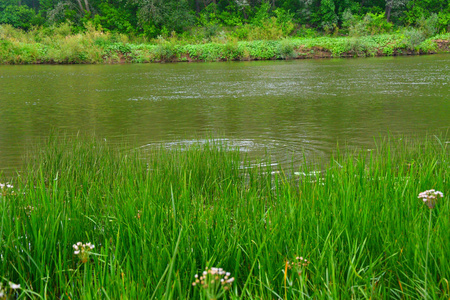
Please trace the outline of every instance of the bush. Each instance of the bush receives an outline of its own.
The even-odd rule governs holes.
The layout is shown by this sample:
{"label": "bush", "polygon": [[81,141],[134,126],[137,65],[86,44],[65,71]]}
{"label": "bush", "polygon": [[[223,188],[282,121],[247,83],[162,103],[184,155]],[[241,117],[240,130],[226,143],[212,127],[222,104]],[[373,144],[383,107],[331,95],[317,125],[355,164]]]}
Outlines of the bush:
{"label": "bush", "polygon": [[437,51],[437,46],[436,42],[429,39],[430,40],[426,40],[423,42],[418,46],[418,50],[424,53],[433,53]]}
{"label": "bush", "polygon": [[393,27],[393,24],[388,22],[387,21],[384,13],[379,14],[375,14],[369,13],[365,16],[364,21],[365,19],[367,29],[370,34],[380,34],[390,32]]}
{"label": "bush", "polygon": [[224,51],[223,49],[224,55],[224,59],[229,60],[235,60],[240,59],[243,57],[243,53],[241,49],[240,49],[236,40],[229,40],[224,46]]}
{"label": "bush", "polygon": [[156,60],[163,61],[173,61],[176,57],[177,56],[176,45],[164,40],[165,39],[160,39],[160,40],[159,44],[155,47],[153,51],[155,55]]}
{"label": "bush", "polygon": [[384,47],[382,51],[384,55],[388,56],[392,56],[394,54],[394,50],[393,46],[389,45],[389,46]]}
{"label": "bush", "polygon": [[376,14],[369,13],[365,15],[362,19],[360,17],[353,15],[350,11],[346,11],[343,15],[343,27],[348,30],[349,34],[352,36],[356,36],[371,35],[387,33],[391,31],[393,27],[393,24],[388,22],[387,21],[384,13]]}
{"label": "bush", "polygon": [[449,8],[448,7],[447,11],[443,11],[439,12],[438,17],[438,21],[439,31],[442,32],[450,32],[450,5]]}
{"label": "bush", "polygon": [[295,46],[290,39],[284,39],[278,43],[277,50],[277,58],[287,59],[291,59],[296,57],[296,54],[294,50]]}
{"label": "bush", "polygon": [[276,21],[279,27],[281,27],[284,36],[287,36],[291,34],[295,27],[293,22],[293,18],[294,14],[281,8],[277,8],[274,12],[276,16]]}
{"label": "bush", "polygon": [[410,28],[406,29],[404,34],[405,36],[406,42],[405,40],[405,45],[408,50],[416,50],[416,49],[421,43],[425,41],[426,37],[426,35],[420,30],[416,28]]}
{"label": "bush", "polygon": [[437,14],[432,14],[431,16],[425,19],[424,17],[419,18],[417,22],[417,26],[420,31],[422,31],[425,36],[428,37],[434,36],[438,31],[439,27],[439,18]]}
{"label": "bush", "polygon": [[308,38],[314,38],[318,36],[320,34],[315,29],[307,27],[304,25],[300,26],[302,27],[297,28],[295,34],[297,37]]}

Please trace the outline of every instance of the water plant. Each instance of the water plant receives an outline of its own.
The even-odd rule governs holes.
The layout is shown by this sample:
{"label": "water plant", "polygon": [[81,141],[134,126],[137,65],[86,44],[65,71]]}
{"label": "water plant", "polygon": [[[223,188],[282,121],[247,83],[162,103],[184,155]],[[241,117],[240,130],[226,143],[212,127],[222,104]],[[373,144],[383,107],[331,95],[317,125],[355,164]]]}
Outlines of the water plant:
{"label": "water plant", "polygon": [[425,277],[424,282],[425,280],[424,291],[424,298],[428,298],[427,286],[428,266],[429,245],[430,243],[431,224],[432,214],[432,209],[435,208],[437,200],[440,198],[443,198],[443,193],[439,191],[436,191],[433,189],[419,193],[418,198],[423,200],[424,204],[428,205],[429,211],[429,219],[427,239],[426,255],[425,262]]}
{"label": "water plant", "polygon": [[86,263],[88,260],[92,250],[94,249],[95,245],[88,243],[84,244],[80,242],[77,243],[73,245],[74,250],[74,254],[79,257],[80,262],[82,263]]}
{"label": "water plant", "polygon": [[192,284],[193,286],[197,286],[202,289],[202,294],[203,292],[206,299],[219,299],[225,295],[226,291],[230,290],[231,286],[235,279],[231,277],[231,273],[226,271],[221,268],[211,267],[213,268],[206,268],[200,275],[196,274],[195,276],[195,280]]}

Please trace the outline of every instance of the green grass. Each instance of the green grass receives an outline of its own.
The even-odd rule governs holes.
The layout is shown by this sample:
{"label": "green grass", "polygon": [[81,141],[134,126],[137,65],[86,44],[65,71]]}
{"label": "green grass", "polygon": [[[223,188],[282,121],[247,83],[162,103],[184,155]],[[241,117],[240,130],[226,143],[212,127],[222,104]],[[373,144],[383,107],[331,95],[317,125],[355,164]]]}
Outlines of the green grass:
{"label": "green grass", "polygon": [[65,64],[134,62],[134,63],[157,62],[212,61],[288,59],[299,58],[387,56],[398,55],[449,52],[449,34],[443,34],[427,39],[421,31],[413,29],[406,29],[401,32],[357,37],[334,37],[326,36],[310,38],[282,38],[275,40],[251,40],[243,41],[233,37],[219,39],[196,41],[186,41],[175,36],[167,39],[161,38],[153,41],[131,40],[125,35],[101,32],[91,27],[82,33],[72,33],[70,26],[66,24],[60,27],[36,29],[26,32],[13,28],[9,25],[0,25],[0,64],[29,64],[48,63]]}
{"label": "green grass", "polygon": [[[191,285],[196,275],[208,267],[222,267],[235,278],[230,291],[225,293],[226,299],[397,299],[422,299],[424,286],[429,210],[416,196],[423,191],[432,188],[444,192],[444,198],[433,211],[427,269],[427,292],[432,299],[449,298],[450,263],[447,256],[450,252],[449,149],[445,139],[432,136],[424,140],[386,139],[379,141],[373,152],[337,152],[321,172],[305,163],[296,172],[276,173],[268,167],[247,168],[240,153],[216,144],[192,146],[188,149],[163,149],[151,151],[142,148],[114,147],[93,138],[51,138],[30,155],[27,168],[12,180],[13,188],[5,188],[0,198],[1,214],[0,237],[0,281],[20,283],[21,289],[16,293],[23,298],[76,299],[206,299],[206,290]],[[87,263],[82,263],[71,246],[78,242],[95,244]],[[286,262],[293,263],[298,255],[305,258],[311,263],[286,268]]]}

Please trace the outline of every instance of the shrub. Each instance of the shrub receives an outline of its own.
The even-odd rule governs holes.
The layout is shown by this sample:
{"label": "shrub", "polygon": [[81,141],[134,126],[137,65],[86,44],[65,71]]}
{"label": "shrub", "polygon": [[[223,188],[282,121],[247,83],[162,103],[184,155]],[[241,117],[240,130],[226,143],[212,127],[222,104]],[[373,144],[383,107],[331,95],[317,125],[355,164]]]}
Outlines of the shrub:
{"label": "shrub", "polygon": [[173,61],[176,57],[177,56],[176,45],[162,39],[160,39],[160,43],[152,50],[155,55],[156,60],[163,61]]}
{"label": "shrub", "polygon": [[439,18],[437,14],[432,14],[431,16],[427,18],[421,17],[417,22],[417,27],[426,37],[430,37],[434,35],[438,32],[439,26]]}
{"label": "shrub", "polygon": [[224,45],[223,54],[223,58],[227,60],[236,60],[242,58],[243,54],[242,50],[240,49],[238,45],[237,40],[230,40]]}
{"label": "shrub", "polygon": [[263,21],[261,26],[252,26],[247,38],[249,39],[247,40],[276,40],[281,38],[284,36],[282,27],[277,23],[277,19],[274,17],[271,18]]}
{"label": "shrub", "polygon": [[450,5],[449,8],[448,7],[447,11],[443,11],[439,12],[438,17],[438,21],[439,31],[442,32],[450,32]]}
{"label": "shrub", "polygon": [[358,38],[353,37],[353,38],[348,39],[345,46],[346,50],[352,53],[357,56],[364,56],[365,49],[364,45],[360,39]]}
{"label": "shrub", "polygon": [[384,13],[376,14],[369,13],[365,15],[363,19],[353,15],[349,12],[345,12],[343,16],[344,20],[344,25],[348,30],[350,35],[355,36],[359,36],[371,34],[371,35],[387,33],[391,31],[393,27],[392,23],[387,22]]}
{"label": "shrub", "polygon": [[417,47],[419,51],[420,51],[424,53],[432,53],[437,51],[437,45],[435,41],[431,40],[427,40],[423,42]]}
{"label": "shrub", "polygon": [[279,27],[281,27],[284,36],[287,36],[291,34],[295,27],[293,22],[293,18],[294,14],[281,8],[277,8],[274,12],[276,16],[276,21]]}
{"label": "shrub", "polygon": [[426,35],[420,30],[415,28],[407,28],[404,33],[406,41],[405,45],[408,50],[414,50],[426,39]]}
{"label": "shrub", "polygon": [[277,50],[277,58],[287,59],[291,59],[296,57],[296,54],[294,50],[295,46],[290,39],[284,39],[278,43]]}
{"label": "shrub", "polygon": [[315,29],[307,27],[304,25],[300,26],[302,27],[297,28],[295,35],[298,37],[309,38],[314,38],[318,36],[320,34]]}
{"label": "shrub", "polygon": [[382,51],[384,55],[388,56],[392,56],[394,52],[394,48],[391,46],[387,46],[385,47],[384,47]]}
{"label": "shrub", "polygon": [[355,27],[358,21],[359,23],[360,19],[358,16],[353,15],[349,7],[343,12],[342,17],[342,23],[341,27],[344,31],[345,32],[349,33],[348,32],[350,29]]}

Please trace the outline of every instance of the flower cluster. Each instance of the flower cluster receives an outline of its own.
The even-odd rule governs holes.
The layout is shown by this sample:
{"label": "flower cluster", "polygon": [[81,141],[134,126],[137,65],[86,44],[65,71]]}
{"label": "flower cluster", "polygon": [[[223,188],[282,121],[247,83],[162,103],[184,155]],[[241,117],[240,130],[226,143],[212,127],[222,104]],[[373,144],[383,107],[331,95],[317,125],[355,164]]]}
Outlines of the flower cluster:
{"label": "flower cluster", "polygon": [[137,212],[136,216],[134,216],[136,219],[140,220],[141,216],[141,211],[139,210],[137,210]]}
{"label": "flower cluster", "polygon": [[443,193],[439,191],[435,191],[434,189],[430,189],[420,193],[418,196],[419,199],[422,199],[425,204],[431,209],[432,209],[435,207],[437,199],[439,198],[443,198]]}
{"label": "flower cluster", "polygon": [[195,281],[191,284],[194,286],[198,286],[202,288],[206,291],[208,298],[213,299],[217,299],[221,297],[227,290],[231,289],[231,286],[235,279],[231,275],[229,272],[227,272],[221,268],[216,268],[208,268],[199,276],[197,273],[195,276]]}
{"label": "flower cluster", "polygon": [[309,262],[306,258],[300,257],[297,256],[295,262],[291,262],[292,265],[301,266],[306,266],[310,263]]}
{"label": "flower cluster", "polygon": [[6,286],[4,288],[3,285],[0,281],[0,298],[2,298],[4,297],[8,299],[8,295],[11,294],[13,294],[15,290],[20,289],[20,284],[15,284],[11,282],[9,282],[9,291]]}
{"label": "flower cluster", "polygon": [[[13,189],[14,187],[14,186],[8,183],[8,182],[6,183],[0,183],[0,195],[6,196],[9,190]],[[12,194],[14,194],[14,191],[9,192]]]}
{"label": "flower cluster", "polygon": [[2,190],[6,188],[7,189],[12,189],[14,186],[8,183],[3,183],[5,184],[0,183],[0,189],[2,189]]}
{"label": "flower cluster", "polygon": [[73,247],[75,251],[74,252],[75,255],[79,256],[79,258],[82,263],[86,263],[87,262],[92,249],[94,249],[95,246],[93,244],[89,243],[83,244],[80,242],[74,244]]}
{"label": "flower cluster", "polygon": [[36,210],[36,208],[30,205],[29,205],[25,207],[23,207],[23,208],[25,212],[28,217],[32,214],[32,212]]}
{"label": "flower cluster", "polygon": [[299,275],[303,272],[304,268],[308,266],[310,262],[305,258],[297,256],[294,261],[290,262],[287,262],[287,267],[290,269],[294,269]]}

